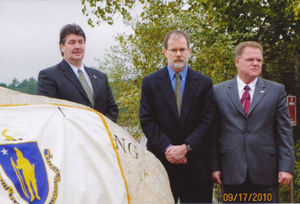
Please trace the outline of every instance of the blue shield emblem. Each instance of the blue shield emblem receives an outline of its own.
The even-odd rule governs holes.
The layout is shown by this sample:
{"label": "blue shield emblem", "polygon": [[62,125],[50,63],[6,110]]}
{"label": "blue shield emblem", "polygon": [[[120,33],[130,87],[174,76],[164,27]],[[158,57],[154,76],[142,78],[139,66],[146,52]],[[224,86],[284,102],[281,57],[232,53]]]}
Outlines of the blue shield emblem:
{"label": "blue shield emblem", "polygon": [[22,198],[29,203],[38,204],[45,203],[49,193],[49,184],[46,170],[43,158],[38,147],[37,142],[25,142],[27,143],[7,144],[0,144],[0,164],[6,175],[7,175],[14,185],[14,187]]}

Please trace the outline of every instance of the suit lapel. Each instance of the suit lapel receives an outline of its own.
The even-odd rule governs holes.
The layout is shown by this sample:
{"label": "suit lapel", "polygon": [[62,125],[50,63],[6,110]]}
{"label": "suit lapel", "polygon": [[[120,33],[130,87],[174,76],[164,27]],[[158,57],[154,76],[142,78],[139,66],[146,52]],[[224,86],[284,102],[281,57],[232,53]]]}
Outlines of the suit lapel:
{"label": "suit lapel", "polygon": [[61,63],[62,71],[63,75],[74,84],[74,86],[78,89],[79,93],[89,101],[88,97],[83,88],[79,80],[70,66],[64,59]]}
{"label": "suit lapel", "polygon": [[188,114],[189,110],[190,106],[191,108],[191,103],[196,93],[196,91],[198,88],[199,83],[197,83],[198,78],[193,75],[192,72],[193,70],[189,69],[191,68],[188,68],[186,80],[184,89],[184,93],[182,101],[181,113],[180,118],[181,125],[183,125],[186,118]]}
{"label": "suit lapel", "polygon": [[266,95],[267,91],[266,86],[263,80],[259,76],[256,84],[255,91],[256,92],[254,92],[252,101],[250,107],[248,115],[250,115],[252,111],[258,104],[265,95]]}
{"label": "suit lapel", "polygon": [[[227,91],[227,94],[231,101],[238,110],[240,112],[245,116],[244,111],[241,105],[239,97],[237,82],[237,78],[235,76],[235,78],[231,80],[228,87],[226,93]],[[220,103],[222,103],[221,101]]]}
{"label": "suit lapel", "polygon": [[179,124],[179,118],[176,101],[174,91],[173,91],[171,83],[168,72],[167,67],[165,67],[161,70],[161,74],[158,77],[158,84],[166,100],[178,122]]}

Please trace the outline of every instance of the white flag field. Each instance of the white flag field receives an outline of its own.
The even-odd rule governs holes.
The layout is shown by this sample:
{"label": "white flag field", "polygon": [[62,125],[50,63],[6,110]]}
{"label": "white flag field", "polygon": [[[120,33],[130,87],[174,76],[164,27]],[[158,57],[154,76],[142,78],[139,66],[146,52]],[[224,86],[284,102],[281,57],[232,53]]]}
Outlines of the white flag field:
{"label": "white flag field", "polygon": [[0,106],[0,179],[1,183],[0,188],[0,204],[7,204],[13,203],[54,204],[117,204],[130,203],[130,197],[128,191],[127,185],[121,165],[120,159],[111,134],[103,117],[95,111],[88,109],[65,105],[51,104],[29,105],[22,105]]}

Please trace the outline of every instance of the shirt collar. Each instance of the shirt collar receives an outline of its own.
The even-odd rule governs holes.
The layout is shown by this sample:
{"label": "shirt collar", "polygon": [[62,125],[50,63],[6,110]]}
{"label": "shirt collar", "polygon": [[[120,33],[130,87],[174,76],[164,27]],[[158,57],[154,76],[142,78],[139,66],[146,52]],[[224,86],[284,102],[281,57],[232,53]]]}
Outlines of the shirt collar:
{"label": "shirt collar", "polygon": [[[181,75],[181,78],[184,82],[187,76],[188,64],[183,70],[178,73]],[[168,65],[167,66],[168,71],[169,75],[171,81],[175,76],[174,76],[176,72]]]}
{"label": "shirt collar", "polygon": [[240,78],[238,75],[237,78],[238,88],[239,92],[243,92],[245,86],[247,85],[249,86],[251,91],[254,91],[255,90],[255,86],[257,81],[257,77],[250,83],[249,84],[245,84]]}
{"label": "shirt collar", "polygon": [[[70,66],[75,74],[77,77],[78,75],[78,68],[75,66],[74,66],[67,61],[65,60]],[[83,63],[80,68],[84,75],[86,75],[87,74],[84,68],[84,67]]]}

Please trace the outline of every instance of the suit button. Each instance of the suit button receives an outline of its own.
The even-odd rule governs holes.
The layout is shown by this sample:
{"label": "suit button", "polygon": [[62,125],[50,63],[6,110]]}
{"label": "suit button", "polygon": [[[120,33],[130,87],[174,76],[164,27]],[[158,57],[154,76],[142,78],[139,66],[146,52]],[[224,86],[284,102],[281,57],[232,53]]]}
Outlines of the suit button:
{"label": "suit button", "polygon": [[248,135],[248,132],[245,132],[245,135]]}

